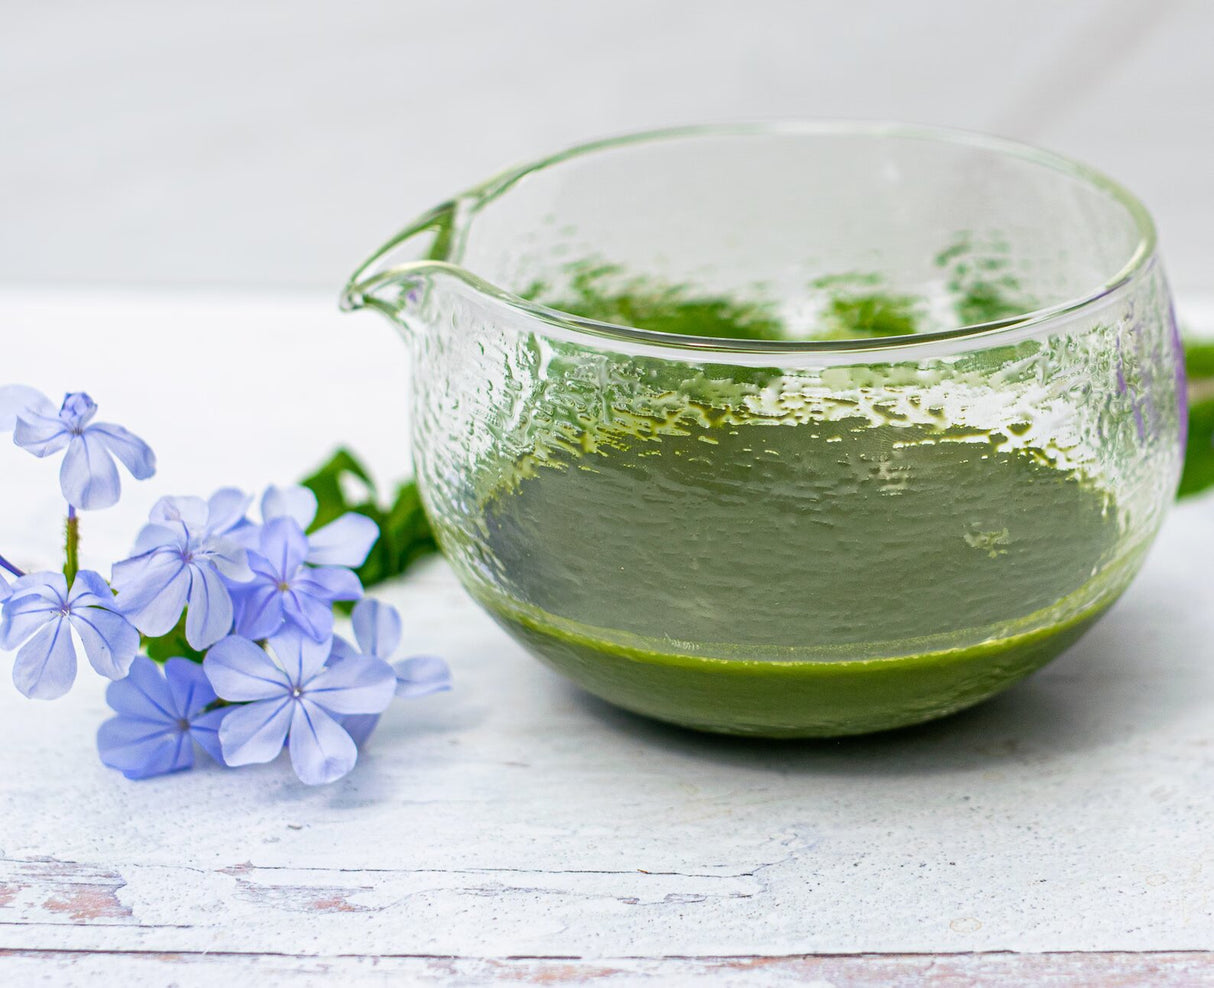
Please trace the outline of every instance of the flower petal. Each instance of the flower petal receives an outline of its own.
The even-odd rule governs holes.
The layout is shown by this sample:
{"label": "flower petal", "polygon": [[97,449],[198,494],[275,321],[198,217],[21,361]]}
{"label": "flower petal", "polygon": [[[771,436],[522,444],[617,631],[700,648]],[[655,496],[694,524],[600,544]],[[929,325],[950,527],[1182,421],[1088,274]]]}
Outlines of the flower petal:
{"label": "flower petal", "polygon": [[258,701],[287,696],[293,687],[287,674],[262,648],[245,638],[231,634],[211,647],[204,658],[203,668],[212,687],[218,696],[231,701]]}
{"label": "flower petal", "polygon": [[332,648],[328,662],[331,663],[339,659],[349,657],[356,657],[360,655],[357,649],[345,639],[338,635],[334,635],[332,639]]}
{"label": "flower petal", "polygon": [[12,672],[14,684],[23,695],[37,699],[57,699],[69,691],[76,677],[77,661],[68,621],[61,617],[46,625],[19,650]]}
{"label": "flower petal", "polygon": [[209,498],[207,504],[208,510],[206,528],[209,533],[215,535],[222,535],[239,526],[243,522],[247,523],[245,516],[254,497],[234,487],[226,487],[218,490]]}
{"label": "flower petal", "polygon": [[342,716],[339,721],[344,730],[348,733],[357,747],[362,748],[369,739],[380,721],[381,715],[377,714],[357,714]]}
{"label": "flower petal", "polygon": [[395,608],[374,599],[369,598],[360,601],[354,608],[352,614],[352,623],[356,640],[363,653],[385,659],[394,654],[400,643],[402,628],[400,616]]}
{"label": "flower petal", "polygon": [[[224,536],[209,536],[197,555],[213,566],[226,580],[236,583],[244,582],[252,579],[254,575],[248,564],[246,550],[234,531]],[[248,528],[253,531],[256,527],[250,524]]]}
{"label": "flower petal", "polygon": [[303,686],[315,677],[324,667],[326,661],[331,653],[331,638],[317,642],[293,627],[288,626],[268,640],[268,645],[293,686]]}
{"label": "flower petal", "polygon": [[317,507],[316,495],[309,488],[299,485],[294,485],[282,488],[272,485],[266,489],[261,502],[261,510],[263,521],[267,523],[277,518],[288,517],[294,519],[304,532],[315,518]]}
{"label": "flower petal", "polygon": [[119,680],[127,675],[134,657],[140,646],[139,632],[120,614],[102,607],[77,607],[72,610],[69,619],[73,628],[79,636],[85,653],[92,667],[101,675],[113,680]]}
{"label": "flower petal", "polygon": [[[181,551],[157,544],[149,544],[147,548],[135,555],[112,564],[110,583],[124,609],[129,610],[142,608],[166,586],[185,565]],[[141,531],[137,541],[142,544],[168,530],[158,525],[147,525]]]}
{"label": "flower petal", "polygon": [[157,548],[170,548],[180,552],[188,547],[188,532],[181,523],[166,521],[145,525],[139,532],[131,555],[132,559],[145,555]]}
{"label": "flower petal", "polygon": [[417,656],[402,660],[393,666],[396,676],[396,696],[404,698],[415,698],[452,689],[452,676],[446,661],[434,656]]}
{"label": "flower petal", "polygon": [[232,631],[233,607],[229,592],[218,572],[210,565],[194,563],[189,566],[191,583],[188,593],[188,608],[186,616],[185,635],[190,646],[201,651],[207,648]]}
{"label": "flower petal", "polygon": [[335,714],[379,714],[392,702],[396,687],[396,674],[392,667],[380,659],[359,656],[343,658],[332,663],[305,685],[304,696],[314,703]]}
{"label": "flower petal", "polygon": [[165,678],[156,664],[146,656],[140,655],[133,660],[126,678],[110,683],[106,690],[106,702],[116,712],[126,718],[173,724],[182,716],[181,711],[176,707],[174,698]]}
{"label": "flower petal", "polygon": [[357,748],[351,737],[331,716],[314,704],[304,699],[295,704],[290,727],[289,747],[292,766],[301,781],[309,785],[327,784],[344,776],[353,768],[357,760]]}
{"label": "flower petal", "polygon": [[109,586],[100,574],[91,570],[78,570],[67,599],[73,609],[81,607],[108,607],[115,606],[115,598]]}
{"label": "flower petal", "polygon": [[[188,567],[175,552],[154,552],[144,557],[140,557],[117,564],[113,567],[114,583],[119,592],[116,602],[118,609],[144,634],[154,637],[165,634],[177,625],[191,588],[191,574]],[[131,565],[142,562],[142,573],[137,566]]]}
{"label": "flower petal", "polygon": [[280,582],[280,574],[276,564],[256,550],[248,550],[246,556],[247,563],[254,576],[263,578],[266,582],[275,583]]}
{"label": "flower petal", "polygon": [[192,719],[190,726],[190,733],[192,737],[214,761],[221,765],[227,764],[224,758],[218,732],[223,721],[233,708],[227,707],[200,714]]}
{"label": "flower petal", "polygon": [[255,640],[268,638],[280,630],[285,620],[282,607],[283,595],[274,584],[267,582],[257,582],[252,587],[239,589],[235,596],[235,634]]}
{"label": "flower petal", "polygon": [[35,594],[58,605],[65,603],[68,598],[67,581],[62,571],[39,571],[25,574],[12,583],[13,597],[19,597],[29,594]]}
{"label": "flower petal", "polygon": [[83,569],[76,572],[68,597],[68,601],[72,608],[83,607],[101,607],[112,610],[118,610],[114,592],[106,580],[96,571]]}
{"label": "flower petal", "polygon": [[43,457],[56,453],[68,445],[72,435],[55,412],[45,413],[30,408],[17,412],[13,434],[13,440],[15,444],[36,456]]}
{"label": "flower petal", "polygon": [[127,469],[136,480],[146,479],[154,475],[156,468],[156,456],[147,443],[121,426],[109,423],[98,423],[88,427],[85,431],[86,435],[100,440],[108,449]]}
{"label": "flower petal", "polygon": [[273,699],[268,699],[233,708],[226,715],[219,726],[218,733],[224,763],[232,767],[272,761],[282,749],[292,720],[292,710],[298,703],[287,695]]}
{"label": "flower petal", "polygon": [[282,612],[289,624],[301,630],[314,641],[324,641],[331,637],[334,621],[331,601],[315,597],[306,592],[296,589],[292,589],[280,595],[282,602]]}
{"label": "flower petal", "polygon": [[[160,545],[112,565],[110,584],[116,593],[121,606],[127,610],[138,610],[152,601],[185,568],[184,553],[178,549]],[[161,526],[147,526],[144,530],[159,528]]]}
{"label": "flower petal", "polygon": [[361,565],[380,534],[378,526],[371,518],[356,512],[348,512],[327,525],[308,535],[309,550],[306,562],[315,565],[331,565],[356,567]]}
{"label": "flower petal", "polygon": [[35,593],[24,594],[15,589],[0,609],[0,649],[9,650],[16,649],[47,623],[59,619],[61,605]]}
{"label": "flower petal", "polygon": [[325,567],[309,567],[298,573],[292,584],[316,598],[330,602],[337,600],[356,600],[362,597],[363,593],[362,585],[357,576],[352,570],[344,567]]}
{"label": "flower petal", "polygon": [[289,580],[303,563],[307,555],[308,543],[302,529],[294,519],[289,517],[278,517],[266,524],[262,529],[260,537],[259,553],[267,559],[274,575],[281,580]]}
{"label": "flower petal", "polygon": [[34,388],[18,384],[0,386],[0,431],[12,432],[15,427],[17,415],[25,410],[46,416],[55,416],[54,405],[48,397]]}
{"label": "flower petal", "polygon": [[222,538],[225,543],[242,550],[256,550],[260,543],[262,526],[246,519],[238,522],[236,525],[222,533]]}
{"label": "flower petal", "polygon": [[180,523],[190,530],[199,532],[205,529],[208,518],[208,504],[202,498],[194,496],[166,496],[159,499],[153,506],[149,514],[150,523],[161,525]]}
{"label": "flower petal", "polygon": [[0,603],[5,602],[11,594],[11,587],[3,572],[0,570]]}
{"label": "flower petal", "polygon": [[87,433],[72,436],[60,468],[60,483],[63,495],[69,504],[84,510],[105,509],[118,502],[120,494],[120,480],[114,461],[103,441]]}
{"label": "flower petal", "polygon": [[119,716],[105,721],[98,730],[97,743],[101,761],[109,767],[119,770],[129,779],[142,779],[191,768],[194,761],[193,746],[188,733],[173,725]]}
{"label": "flower petal", "polygon": [[164,663],[164,676],[172,699],[173,707],[179,716],[188,719],[194,719],[207,706],[216,701],[217,696],[201,664],[181,657],[171,657]]}

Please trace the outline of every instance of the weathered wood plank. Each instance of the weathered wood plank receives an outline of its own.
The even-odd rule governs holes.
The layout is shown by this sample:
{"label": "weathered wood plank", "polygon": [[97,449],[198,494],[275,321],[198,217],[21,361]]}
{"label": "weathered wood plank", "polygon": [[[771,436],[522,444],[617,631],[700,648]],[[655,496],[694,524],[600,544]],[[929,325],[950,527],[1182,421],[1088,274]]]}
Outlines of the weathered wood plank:
{"label": "weathered wood plank", "polygon": [[131,910],[117,899],[117,891],[126,883],[116,872],[99,867],[60,862],[50,857],[20,861],[0,860],[0,915],[6,923],[49,922],[103,924],[131,921]]}
{"label": "weathered wood plank", "polygon": [[610,958],[591,960],[564,958],[370,957],[148,953],[142,954],[0,951],[0,974],[15,984],[53,975],[58,986],[89,985],[121,978],[140,983],[171,984],[177,988],[208,988],[221,983],[227,988],[318,985],[381,986],[405,984],[481,985],[500,984],[584,985],[623,988],[634,985],[709,984],[716,986],[759,985],[811,985],[817,988],[957,988],[980,985],[1055,987],[1098,984],[1107,988],[1137,988],[1142,985],[1189,988],[1214,985],[1214,953],[1103,953],[887,955],[747,957]]}

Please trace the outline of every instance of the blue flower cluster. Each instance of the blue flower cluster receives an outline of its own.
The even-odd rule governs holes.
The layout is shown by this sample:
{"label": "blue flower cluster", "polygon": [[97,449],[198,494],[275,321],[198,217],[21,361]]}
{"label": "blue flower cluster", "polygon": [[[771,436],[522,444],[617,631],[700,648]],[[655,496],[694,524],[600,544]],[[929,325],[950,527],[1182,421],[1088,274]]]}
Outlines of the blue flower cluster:
{"label": "blue flower cluster", "polygon": [[[138,480],[155,473],[155,456],[142,440],[118,426],[92,422],[97,406],[85,393],[68,394],[58,411],[43,394],[23,386],[0,387],[0,430],[12,431],[15,444],[40,457],[65,450],[59,481],[69,510],[66,570],[25,573],[0,556],[0,576],[0,648],[16,652],[13,682],[25,696],[53,700],[69,691],[77,672],[77,639],[94,670],[112,680],[106,699],[117,715],[101,725],[97,739],[102,761],[134,780],[193,767],[196,744],[219,763],[233,767],[273,760],[286,746],[296,775],[307,784],[329,783],[349,773],[363,744],[394,696],[418,696],[450,688],[450,672],[440,659],[419,656],[389,665],[402,633],[396,610],[366,598],[356,572],[380,534],[374,521],[352,511],[310,532],[319,505],[307,487],[269,488],[260,501],[260,522],[247,517],[253,497],[231,487],[209,497],[163,497],[155,504],[129,558],[113,564],[110,582],[92,570],[74,570],[76,511],[113,506],[121,493],[115,458]],[[197,657],[171,657],[161,667],[139,649],[177,630],[184,620],[184,640]],[[356,600],[352,620],[356,645],[334,634],[334,604]]]}

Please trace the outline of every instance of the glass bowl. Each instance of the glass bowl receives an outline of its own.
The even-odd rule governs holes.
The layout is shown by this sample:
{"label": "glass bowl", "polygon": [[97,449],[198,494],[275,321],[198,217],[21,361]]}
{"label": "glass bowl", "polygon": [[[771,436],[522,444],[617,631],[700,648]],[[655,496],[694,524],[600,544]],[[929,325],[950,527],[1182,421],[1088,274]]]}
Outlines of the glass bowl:
{"label": "glass bowl", "polygon": [[350,280],[345,306],[379,308],[399,326],[413,353],[412,450],[421,494],[443,550],[471,595],[533,654],[599,697],[635,712],[703,730],[770,736],[835,736],[892,728],[948,714],[995,694],[1064,651],[1115,601],[1139,567],[1177,488],[1184,417],[1182,353],[1151,220],[1138,200],[1098,172],[1042,150],[971,134],[894,125],[796,124],[682,129],[591,144],[506,173],[430,211],[374,255]]}

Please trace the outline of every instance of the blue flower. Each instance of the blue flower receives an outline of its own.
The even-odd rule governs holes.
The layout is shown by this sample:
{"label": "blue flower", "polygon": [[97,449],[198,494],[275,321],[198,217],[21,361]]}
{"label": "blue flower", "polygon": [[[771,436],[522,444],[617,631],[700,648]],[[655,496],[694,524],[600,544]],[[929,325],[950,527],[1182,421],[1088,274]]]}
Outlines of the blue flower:
{"label": "blue flower", "polygon": [[225,762],[232,766],[269,762],[288,744],[292,765],[299,779],[310,786],[331,782],[350,772],[357,759],[357,746],[337,719],[350,714],[379,714],[391,701],[396,683],[392,668],[378,659],[359,656],[332,657],[330,639],[318,643],[292,626],[268,640],[266,649],[245,638],[232,635],[215,644],[205,656],[204,670],[219,697],[244,704],[228,712],[218,732]]}
{"label": "blue flower", "polygon": [[309,566],[306,562],[310,554],[308,537],[294,518],[286,515],[273,519],[259,529],[257,548],[248,548],[247,557],[253,579],[234,588],[236,601],[235,634],[257,640],[269,637],[288,624],[299,628],[315,641],[325,641],[331,636],[333,625],[332,604],[338,600],[355,600],[362,596],[362,585],[352,570],[336,566]]}
{"label": "blue flower", "polygon": [[20,648],[13,669],[13,682],[24,696],[41,699],[55,699],[67,693],[76,677],[77,661],[73,632],[79,637],[89,661],[98,673],[115,680],[125,677],[140,643],[138,632],[119,612],[109,587],[98,573],[86,570],[78,571],[69,593],[65,577],[61,572],[41,572],[24,575],[14,582],[0,610],[0,647],[9,650]]}
{"label": "blue flower", "polygon": [[227,581],[239,581],[251,577],[244,550],[233,533],[240,525],[248,499],[231,489],[223,489],[207,501],[194,497],[162,498],[151,510],[151,523],[140,531],[132,558],[115,564],[111,575],[120,609],[140,631],[153,637],[165,634],[175,626],[185,606],[189,605],[185,629],[187,642],[195,649],[204,649],[232,631],[233,605]]}
{"label": "blue flower", "polygon": [[0,603],[3,603],[11,594],[11,587],[6,578],[3,572],[0,572]]}
{"label": "blue flower", "polygon": [[205,537],[228,536],[239,542],[239,535],[256,527],[245,516],[254,497],[236,488],[220,488],[203,504],[199,497],[166,497],[159,500],[152,508],[149,519],[152,524],[185,523]]}
{"label": "blue flower", "polygon": [[135,479],[146,479],[155,473],[155,456],[145,442],[120,426],[106,423],[91,423],[98,406],[86,393],[68,393],[58,411],[47,397],[24,386],[9,386],[0,390],[0,428],[12,421],[14,443],[39,457],[45,457],[66,449],[60,472],[60,486],[68,504],[79,509],[97,509],[110,507],[118,501],[120,494],[120,479],[114,459],[120,460]]}
{"label": "blue flower", "polygon": [[[364,599],[356,605],[352,614],[352,623],[359,652],[341,637],[334,637],[333,655],[343,657],[360,655],[388,661],[398,648],[402,630],[401,620],[395,608],[373,599]],[[435,656],[415,656],[396,662],[393,667],[396,676],[395,695],[404,698],[413,698],[452,689],[451,672],[446,662]],[[359,746],[363,745],[378,724],[379,714],[346,716],[341,723]]]}
{"label": "blue flower", "polygon": [[[356,512],[348,512],[326,525],[307,535],[307,564],[356,567],[361,565],[380,534],[378,527],[370,518]],[[315,494],[306,487],[296,485],[283,488],[272,486],[265,491],[261,503],[261,512],[265,524],[284,517],[292,518],[305,533],[314,521],[318,506]]]}
{"label": "blue flower", "polygon": [[201,666],[187,659],[175,657],[166,661],[163,675],[149,658],[141,655],[135,658],[127,677],[107,687],[106,700],[118,715],[104,722],[98,730],[97,743],[103,764],[120,771],[129,779],[141,779],[191,768],[194,762],[195,740],[215,761],[224,764],[217,731],[231,708],[205,709],[218,700]]}

